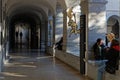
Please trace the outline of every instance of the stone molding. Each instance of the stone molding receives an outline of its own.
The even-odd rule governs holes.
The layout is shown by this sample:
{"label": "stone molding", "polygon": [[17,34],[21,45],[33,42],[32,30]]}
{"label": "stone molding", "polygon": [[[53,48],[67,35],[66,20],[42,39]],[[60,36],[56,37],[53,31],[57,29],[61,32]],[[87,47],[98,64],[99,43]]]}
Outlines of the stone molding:
{"label": "stone molding", "polygon": [[109,1],[105,0],[89,0],[89,3],[96,3],[94,4],[98,3],[101,4],[105,4]]}

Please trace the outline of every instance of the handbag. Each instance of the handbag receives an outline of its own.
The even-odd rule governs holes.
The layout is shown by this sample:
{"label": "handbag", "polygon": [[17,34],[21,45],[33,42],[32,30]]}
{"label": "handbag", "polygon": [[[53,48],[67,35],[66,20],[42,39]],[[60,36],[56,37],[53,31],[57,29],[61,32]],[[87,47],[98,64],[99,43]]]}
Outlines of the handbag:
{"label": "handbag", "polygon": [[106,71],[111,74],[115,74],[116,68],[113,67],[109,65],[107,65],[105,69],[105,71]]}

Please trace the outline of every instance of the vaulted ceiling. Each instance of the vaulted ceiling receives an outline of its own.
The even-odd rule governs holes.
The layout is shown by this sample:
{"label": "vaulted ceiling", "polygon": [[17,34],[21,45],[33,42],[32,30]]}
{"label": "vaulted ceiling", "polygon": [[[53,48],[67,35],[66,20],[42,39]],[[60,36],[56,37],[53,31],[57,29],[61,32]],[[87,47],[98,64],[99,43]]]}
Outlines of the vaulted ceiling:
{"label": "vaulted ceiling", "polygon": [[3,0],[4,8],[6,12],[6,13],[8,16],[12,14],[22,13],[27,12],[33,12],[33,11],[37,13],[37,12],[41,11],[41,13],[44,12],[43,15],[45,12],[47,16],[49,12],[51,15],[54,15],[56,11],[56,6],[58,2],[64,10],[65,9],[79,4],[80,0]]}

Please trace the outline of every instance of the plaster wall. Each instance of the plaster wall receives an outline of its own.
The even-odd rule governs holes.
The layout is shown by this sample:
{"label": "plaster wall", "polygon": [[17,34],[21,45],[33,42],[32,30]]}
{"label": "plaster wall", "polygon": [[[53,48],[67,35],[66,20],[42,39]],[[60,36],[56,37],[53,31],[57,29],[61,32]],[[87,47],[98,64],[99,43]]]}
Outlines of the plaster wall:
{"label": "plaster wall", "polygon": [[107,15],[106,19],[109,20],[107,19],[113,15],[120,16],[120,0],[107,0],[108,2],[106,5],[106,13],[107,11],[106,15]]}

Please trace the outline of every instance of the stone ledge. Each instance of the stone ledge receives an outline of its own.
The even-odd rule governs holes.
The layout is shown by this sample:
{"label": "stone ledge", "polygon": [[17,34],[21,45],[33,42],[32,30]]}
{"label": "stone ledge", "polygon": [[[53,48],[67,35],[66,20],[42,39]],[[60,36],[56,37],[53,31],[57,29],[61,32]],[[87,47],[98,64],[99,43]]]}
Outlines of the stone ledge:
{"label": "stone ledge", "polygon": [[105,0],[89,0],[89,3],[95,3],[102,4],[100,3],[105,4],[109,1]]}

